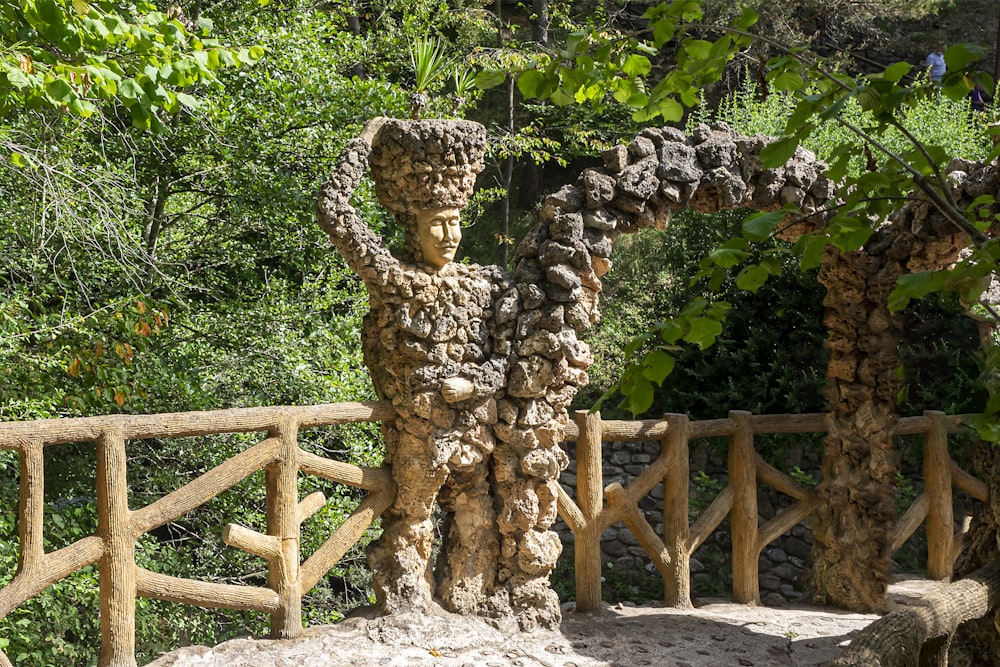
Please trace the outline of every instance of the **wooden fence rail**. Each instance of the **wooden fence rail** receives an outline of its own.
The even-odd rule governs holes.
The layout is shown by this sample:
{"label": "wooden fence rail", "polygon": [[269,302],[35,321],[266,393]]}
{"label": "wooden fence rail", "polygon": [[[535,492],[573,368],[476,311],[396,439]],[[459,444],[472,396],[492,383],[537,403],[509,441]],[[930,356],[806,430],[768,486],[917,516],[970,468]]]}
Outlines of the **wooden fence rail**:
{"label": "wooden fence rail", "polygon": [[[99,571],[101,636],[100,667],[135,667],[135,598],[156,598],[205,607],[256,610],[270,614],[272,638],[292,638],[302,632],[301,599],[339,560],[395,498],[395,488],[387,470],[355,466],[310,454],[298,448],[297,435],[301,428],[385,419],[395,415],[391,405],[378,402],[280,408],[254,408],[207,412],[133,416],[127,415],[0,424],[0,449],[16,450],[20,454],[19,567],[14,579],[0,591],[0,619],[56,581],[96,561]],[[267,535],[232,523],[223,530],[224,543],[264,558],[268,564],[268,587],[224,585],[157,574],[136,566],[135,543],[145,533],[183,516],[261,469],[265,470]],[[131,440],[259,431],[268,433],[262,441],[203,474],[181,488],[136,511],[128,508],[127,443]],[[44,447],[83,441],[96,442],[98,532],[50,554],[43,549]],[[355,511],[304,563],[300,563],[299,532],[301,524],[327,502],[319,491],[299,501],[298,476],[302,472],[370,492]],[[12,667],[10,660],[0,651],[0,667]]]}
{"label": "wooden fence rail", "polygon": [[[20,456],[19,563],[17,574],[0,592],[0,618],[57,581],[86,566],[98,563],[102,642],[99,667],[135,667],[135,598],[155,598],[201,606],[262,611],[270,615],[272,638],[292,638],[302,631],[301,598],[323,578],[392,502],[396,491],[387,470],[350,465],[305,452],[298,445],[298,431],[306,427],[387,420],[396,414],[387,401],[292,407],[273,407],[155,415],[122,415],[0,424],[0,449],[15,450]],[[727,418],[691,422],[685,415],[671,414],[657,420],[602,421],[599,413],[578,412],[566,433],[576,444],[578,496],[575,500],[560,486],[559,513],[574,533],[577,610],[598,610],[601,599],[601,534],[619,520],[628,527],[664,578],[664,600],[670,606],[690,606],[690,557],[728,515],[732,529],[733,598],[740,603],[759,603],[757,562],[761,549],[812,513],[817,496],[763,460],[754,449],[754,435],[776,433],[812,433],[826,431],[823,415],[757,415],[733,410]],[[225,585],[157,574],[136,566],[135,543],[144,534],[185,515],[261,469],[265,470],[267,534],[230,523],[223,531],[224,542],[268,561],[267,587]],[[924,490],[896,525],[892,548],[898,548],[926,519],[928,540],[928,575],[948,579],[961,541],[953,534],[952,486],[984,502],[989,494],[986,485],[959,468],[948,454],[947,433],[959,430],[962,419],[932,412],[900,420],[895,434],[924,434]],[[126,477],[129,440],[243,432],[267,433],[260,442],[149,505],[135,510],[129,509]],[[44,552],[44,447],[87,440],[96,443],[98,532],[54,552]],[[303,563],[299,550],[300,525],[327,502],[320,492],[298,499],[298,475],[309,474],[369,492],[356,511]],[[729,483],[693,524],[688,523],[689,440],[725,436],[729,443]],[[625,487],[616,482],[602,489],[602,442],[660,440],[660,455]],[[796,501],[761,526],[756,505],[758,479]],[[639,508],[639,503],[661,481],[664,489],[662,536],[658,535]],[[10,660],[0,651],[0,667],[12,667]]]}
{"label": "wooden fence rail", "polygon": [[[577,610],[589,611],[601,608],[601,533],[619,520],[627,526],[663,577],[665,604],[677,607],[690,607],[690,557],[729,515],[732,541],[733,597],[738,603],[759,604],[758,557],[765,547],[811,514],[818,502],[815,494],[763,460],[754,447],[754,435],[782,433],[821,433],[827,431],[824,414],[758,415],[733,410],[727,418],[692,422],[683,414],[666,414],[662,419],[627,422],[601,421],[600,415],[578,412],[568,434],[576,441],[578,502],[563,490],[559,499],[559,512],[574,533]],[[965,418],[928,410],[923,416],[900,418],[894,435],[924,435],[924,489],[898,521],[891,536],[893,553],[926,521],[928,545],[928,577],[949,580],[961,546],[961,534],[955,534],[952,491],[954,486],[983,503],[988,500],[988,486],[959,467],[949,455],[947,434],[961,430]],[[728,484],[693,524],[688,524],[688,442],[694,438],[728,437]],[[660,456],[625,487],[615,481],[601,495],[602,441],[660,440]],[[759,479],[795,501],[762,525],[757,511],[757,483]],[[639,503],[661,481],[664,489],[663,536],[658,536],[639,508]]]}

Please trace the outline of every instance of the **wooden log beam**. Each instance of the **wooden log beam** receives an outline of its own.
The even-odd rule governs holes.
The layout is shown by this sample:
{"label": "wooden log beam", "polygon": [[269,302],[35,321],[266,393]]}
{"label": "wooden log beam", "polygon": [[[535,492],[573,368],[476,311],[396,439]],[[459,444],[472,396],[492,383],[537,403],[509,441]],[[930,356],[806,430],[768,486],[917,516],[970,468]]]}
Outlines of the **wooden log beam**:
{"label": "wooden log beam", "polygon": [[577,493],[579,506],[585,520],[583,525],[575,535],[575,553],[576,609],[582,612],[599,611],[601,602],[601,549],[600,544],[601,532],[600,521],[603,507],[602,436],[602,423],[599,413],[589,413],[585,411],[576,411],[575,418],[579,434],[577,441]]}
{"label": "wooden log beam", "polygon": [[[630,502],[637,503],[651,491],[655,486],[663,481],[672,467],[678,464],[676,458],[671,456],[669,448],[661,446],[661,451],[658,457],[651,463],[623,490]],[[619,520],[623,520],[623,516],[619,514],[616,505],[604,509],[600,522],[600,528],[602,532]]]}
{"label": "wooden log beam", "polygon": [[[666,420],[656,419],[654,420],[635,420],[631,421],[615,420],[602,421],[602,440],[607,441],[631,441],[654,440],[662,438],[670,427]],[[578,424],[571,422],[565,425],[565,437],[575,440],[580,436],[580,432]]]}
{"label": "wooden log beam", "polygon": [[364,489],[373,492],[382,491],[392,487],[391,474],[387,468],[374,468],[358,466],[339,461],[324,458],[311,453],[299,450],[298,459],[301,472],[324,478],[337,483]]}
{"label": "wooden log beam", "polygon": [[756,473],[760,480],[768,484],[778,491],[797,500],[806,499],[813,495],[811,492],[804,488],[788,476],[775,468],[765,461],[759,454],[755,454]]}
{"label": "wooden log beam", "polygon": [[0,620],[27,600],[42,592],[49,586],[83,567],[97,562],[104,553],[104,542],[100,537],[92,536],[77,541],[55,552],[46,554],[40,566],[33,570],[20,572],[12,581],[0,590]]}
{"label": "wooden log beam", "polygon": [[128,505],[127,459],[125,438],[121,430],[110,430],[97,439],[97,471],[96,478],[98,513],[98,535],[104,543],[104,551],[99,561],[101,645],[98,667],[136,667],[135,652],[135,604],[137,581],[137,568],[135,562],[135,540]]}
{"label": "wooden log beam", "polygon": [[302,633],[301,600],[299,593],[299,583],[300,555],[299,550],[300,528],[298,521],[298,504],[299,456],[301,451],[297,443],[298,423],[292,418],[279,424],[276,434],[280,440],[278,460],[265,468],[265,481],[267,502],[266,515],[268,536],[277,541],[278,554],[268,558],[268,586],[278,594],[280,602],[278,610],[271,613],[270,630],[271,639],[292,639]]}
{"label": "wooden log beam", "polygon": [[927,515],[930,504],[926,491],[918,496],[896,524],[892,532],[892,541],[890,547],[890,554],[898,550],[921,524]]}
{"label": "wooden log beam", "polygon": [[732,544],[733,598],[738,603],[755,605],[760,603],[758,561],[758,518],[756,472],[754,437],[750,413],[743,411],[730,411],[730,418],[736,426],[729,440],[729,478],[734,497],[730,520]]}
{"label": "wooden log beam", "polygon": [[732,508],[735,495],[732,486],[726,486],[690,528],[690,535],[688,547],[688,556],[692,555],[695,551],[711,534],[718,526]]}
{"label": "wooden log beam", "polygon": [[209,608],[220,608],[269,612],[276,611],[279,607],[278,595],[271,589],[259,587],[213,583],[169,576],[139,568],[137,593],[143,597],[152,598]]}
{"label": "wooden log beam", "polygon": [[316,584],[343,556],[358,540],[376,518],[382,514],[393,502],[395,498],[394,488],[379,493],[368,495],[324,544],[312,554],[299,569],[299,597],[306,595]]}
{"label": "wooden log beam", "polygon": [[989,488],[986,484],[958,466],[956,462],[950,460],[951,475],[954,484],[963,491],[975,499],[985,503],[989,501]]}
{"label": "wooden log beam", "polygon": [[690,557],[688,551],[690,528],[688,521],[689,505],[689,452],[688,445],[690,421],[686,415],[678,414],[664,415],[670,425],[669,433],[660,443],[667,457],[668,466],[663,479],[664,498],[663,505],[663,539],[671,559],[667,567],[668,571],[664,576],[664,602],[669,606],[681,608],[691,607],[690,590]]}
{"label": "wooden log beam", "polygon": [[322,492],[318,491],[311,494],[298,503],[296,521],[301,527],[302,523],[310,518],[326,504],[326,497]]}
{"label": "wooden log beam", "polygon": [[173,520],[202,505],[229,488],[234,486],[247,477],[277,460],[279,440],[273,438],[268,438],[208,471],[179,489],[132,513],[135,535],[138,536]]}
{"label": "wooden log beam", "polygon": [[21,452],[20,461],[19,533],[21,548],[19,555],[19,572],[30,572],[41,566],[44,559],[44,449],[40,440],[31,440]]}
{"label": "wooden log beam", "polygon": [[117,430],[128,440],[136,439],[186,437],[222,433],[265,431],[288,419],[294,419],[302,428],[368,421],[379,421],[393,417],[396,412],[389,401],[369,401],[365,402],[347,402],[309,406],[274,406],[179,413],[166,413],[150,415],[109,415],[97,417],[72,418],[0,423],[0,449],[19,449],[25,442],[34,438],[40,439],[47,445],[96,440],[105,432]]}
{"label": "wooden log beam", "polygon": [[943,412],[933,411],[926,411],[925,416],[929,419],[930,427],[924,438],[923,466],[924,482],[924,489],[930,501],[925,526],[928,544],[927,577],[937,580],[949,580],[952,576],[954,527],[951,459],[948,450],[948,435]]}
{"label": "wooden log beam", "polygon": [[583,528],[586,524],[586,519],[581,510],[573,500],[561,484],[558,487],[557,509],[559,514],[563,519],[574,534]]}
{"label": "wooden log beam", "polygon": [[222,540],[227,545],[247,552],[264,559],[269,560],[278,558],[281,554],[281,540],[278,536],[265,535],[257,531],[235,524],[230,523],[225,526],[222,533]]}
{"label": "wooden log beam", "polygon": [[665,578],[670,576],[669,565],[671,561],[671,557],[665,545],[650,525],[636,504],[629,499],[625,490],[618,482],[609,485],[605,490],[605,494],[610,504],[616,508],[626,526],[636,538],[642,548],[650,557],[653,563]]}
{"label": "wooden log beam", "polygon": [[943,637],[950,637],[961,623],[985,616],[990,610],[1000,606],[1000,560],[995,560],[983,568],[912,605],[886,615],[874,622],[853,639],[847,649],[836,659],[828,663],[825,667],[915,667],[927,665],[947,664],[947,642],[934,642],[930,649],[926,648],[930,641]]}
{"label": "wooden log beam", "polygon": [[758,553],[768,545],[800,522],[812,513],[818,502],[814,495],[801,500],[777,513],[774,517],[759,528],[756,548]]}

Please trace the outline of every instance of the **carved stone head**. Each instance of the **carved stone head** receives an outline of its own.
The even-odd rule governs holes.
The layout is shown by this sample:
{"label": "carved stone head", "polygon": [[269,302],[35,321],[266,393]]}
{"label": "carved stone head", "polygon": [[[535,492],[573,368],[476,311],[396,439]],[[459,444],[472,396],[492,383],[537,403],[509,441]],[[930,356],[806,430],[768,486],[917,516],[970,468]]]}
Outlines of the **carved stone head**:
{"label": "carved stone head", "polygon": [[483,169],[486,144],[486,130],[481,124],[463,120],[407,120],[389,119],[373,139],[370,163],[377,196],[382,203],[406,229],[406,248],[416,262],[425,264],[430,270],[437,271],[454,259],[461,236],[458,215],[472,194],[477,176]]}

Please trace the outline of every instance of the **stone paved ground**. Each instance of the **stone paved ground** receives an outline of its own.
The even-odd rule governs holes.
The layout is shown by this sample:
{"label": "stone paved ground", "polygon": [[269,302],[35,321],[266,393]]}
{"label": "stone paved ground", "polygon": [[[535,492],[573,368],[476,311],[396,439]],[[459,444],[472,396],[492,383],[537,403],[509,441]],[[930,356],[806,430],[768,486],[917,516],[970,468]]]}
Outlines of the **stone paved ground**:
{"label": "stone paved ground", "polygon": [[776,609],[715,603],[692,610],[680,610],[657,607],[606,607],[600,614],[567,613],[560,632],[520,633],[508,636],[478,621],[451,615],[372,619],[352,618],[333,626],[310,628],[302,639],[282,643],[238,638],[212,649],[191,646],[159,659],[149,667],[330,667],[348,665],[371,667],[421,665],[432,667],[543,667],[654,666],[659,667],[796,666],[817,665],[837,655],[838,646],[877,617],[822,609]]}
{"label": "stone paved ground", "polygon": [[[160,658],[147,667],[391,667],[412,666],[443,667],[634,667],[803,667],[820,665],[836,656],[853,635],[876,619],[877,615],[855,614],[822,607],[774,608],[738,605],[725,601],[704,601],[695,609],[681,610],[652,606],[607,606],[598,614],[577,614],[567,609],[559,632],[516,633],[506,634],[479,621],[446,613],[385,618],[351,618],[334,626],[310,628],[301,639],[282,642],[236,639],[214,648],[188,647]],[[930,582],[910,581],[893,584],[892,604],[906,604],[939,586]]]}

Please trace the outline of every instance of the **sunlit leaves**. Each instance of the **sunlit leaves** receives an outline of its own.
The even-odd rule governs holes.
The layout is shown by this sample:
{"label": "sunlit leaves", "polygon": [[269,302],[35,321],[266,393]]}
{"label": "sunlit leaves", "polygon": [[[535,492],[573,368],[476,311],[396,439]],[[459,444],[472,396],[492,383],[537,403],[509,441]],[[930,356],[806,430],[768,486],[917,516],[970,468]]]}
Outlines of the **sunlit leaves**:
{"label": "sunlit leaves", "polygon": [[769,168],[774,168],[784,164],[793,156],[799,143],[798,137],[794,136],[785,136],[769,144],[762,149],[760,154],[763,165]]}
{"label": "sunlit leaves", "polygon": [[[176,98],[183,86],[215,83],[214,70],[255,62],[263,55],[259,47],[235,50],[222,47],[205,36],[212,23],[206,19],[197,21],[198,34],[188,31],[177,18],[176,8],[165,14],[146,4],[130,7],[116,3],[79,0],[23,0],[18,11],[0,8],[0,28],[6,34],[19,36],[18,50],[8,50],[0,54],[0,113],[19,107],[53,107],[80,117],[93,116],[101,102],[120,101],[132,111],[135,126],[158,128],[160,111],[174,112],[195,98],[189,90],[185,104]],[[127,86],[120,97],[122,79],[132,79],[143,89],[144,95]]]}
{"label": "sunlit leaves", "polygon": [[753,213],[744,220],[742,224],[742,233],[749,241],[756,242],[762,241],[769,237],[774,231],[778,224],[788,215],[788,211],[783,209],[777,211]]}

